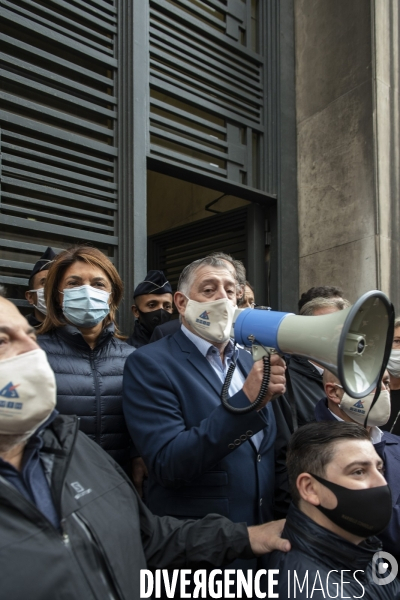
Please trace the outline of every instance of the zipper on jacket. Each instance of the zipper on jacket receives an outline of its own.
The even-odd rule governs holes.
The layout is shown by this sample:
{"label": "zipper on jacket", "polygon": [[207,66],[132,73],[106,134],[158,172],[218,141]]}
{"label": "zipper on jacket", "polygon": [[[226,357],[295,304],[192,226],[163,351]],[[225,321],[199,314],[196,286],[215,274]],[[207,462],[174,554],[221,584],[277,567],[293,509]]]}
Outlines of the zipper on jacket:
{"label": "zipper on jacket", "polygon": [[[72,516],[82,530],[92,546],[96,555],[98,555],[99,562],[103,564],[103,568],[105,569],[105,574],[100,568],[99,573],[99,577],[106,589],[110,600],[117,600],[123,597],[123,594],[121,594],[117,584],[114,580],[113,571],[102,546],[97,537],[93,532],[89,524],[79,513],[73,512]],[[105,575],[106,572],[107,578]]]}
{"label": "zipper on jacket", "polygon": [[97,411],[96,418],[96,430],[95,439],[97,444],[101,445],[101,400],[99,386],[97,371],[96,372],[94,357],[94,351],[91,349],[89,354],[90,358],[90,364],[92,372],[94,383],[95,388],[96,410]]}
{"label": "zipper on jacket", "polygon": [[[70,446],[70,451],[65,461],[64,470],[62,474],[62,478],[60,482],[59,493],[55,501],[57,511],[60,518],[60,526],[66,520],[62,518],[62,498],[63,490],[67,473],[70,463],[74,449],[79,429],[79,421],[77,417],[75,417],[75,429],[74,429],[72,442]],[[50,489],[52,490],[54,486],[50,485]]]}
{"label": "zipper on jacket", "polygon": [[60,526],[62,538],[62,540],[64,544],[67,548],[70,548],[70,539],[68,533],[66,532],[65,525],[66,520],[64,517],[60,522]]}

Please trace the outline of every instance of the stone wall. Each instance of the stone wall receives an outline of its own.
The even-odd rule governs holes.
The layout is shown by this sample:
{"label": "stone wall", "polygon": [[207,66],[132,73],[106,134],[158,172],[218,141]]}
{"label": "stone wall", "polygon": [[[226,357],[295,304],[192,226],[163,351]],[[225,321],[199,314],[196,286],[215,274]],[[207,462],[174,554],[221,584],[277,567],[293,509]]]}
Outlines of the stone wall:
{"label": "stone wall", "polygon": [[397,281],[399,249],[398,230],[398,145],[398,89],[397,84],[398,60],[397,34],[399,26],[396,0],[376,0],[371,3],[365,0],[295,0],[297,145],[298,159],[298,196],[300,251],[300,292],[314,285],[337,285],[343,288],[347,297],[352,301],[366,291],[378,287],[390,295],[396,304],[399,300]]}

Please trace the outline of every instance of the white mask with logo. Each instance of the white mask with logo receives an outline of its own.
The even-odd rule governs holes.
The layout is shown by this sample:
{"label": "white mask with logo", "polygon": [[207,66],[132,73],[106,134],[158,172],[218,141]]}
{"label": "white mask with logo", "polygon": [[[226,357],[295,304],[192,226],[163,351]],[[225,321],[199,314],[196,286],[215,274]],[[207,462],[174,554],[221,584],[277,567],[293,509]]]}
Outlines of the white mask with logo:
{"label": "white mask with logo", "polygon": [[185,319],[196,334],[210,342],[219,343],[226,342],[230,337],[233,320],[236,308],[229,299],[224,298],[219,300],[204,302],[199,302],[189,299],[187,303],[184,315]]}
{"label": "white mask with logo", "polygon": [[387,366],[387,369],[392,376],[396,378],[400,378],[400,350],[392,350],[389,359]]}
{"label": "white mask with logo", "polygon": [[[375,394],[375,390],[361,399],[355,399],[344,393],[340,403],[339,408],[352,419],[359,424],[364,425],[366,415],[367,415],[372,403]],[[389,420],[391,409],[390,394],[388,390],[381,390],[380,394],[371,411],[369,412],[367,424],[369,426],[375,426],[379,427],[385,425]]]}
{"label": "white mask with logo", "polygon": [[43,350],[37,349],[0,361],[0,435],[16,435],[31,434],[41,425],[45,422],[52,412],[56,404],[56,384],[54,374],[48,362],[46,354]]}

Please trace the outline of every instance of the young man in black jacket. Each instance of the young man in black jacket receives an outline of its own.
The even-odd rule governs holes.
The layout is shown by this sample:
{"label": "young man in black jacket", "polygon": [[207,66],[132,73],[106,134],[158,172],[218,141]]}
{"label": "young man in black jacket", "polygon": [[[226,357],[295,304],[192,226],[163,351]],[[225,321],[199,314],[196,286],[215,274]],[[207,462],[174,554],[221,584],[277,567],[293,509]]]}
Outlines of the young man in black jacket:
{"label": "young man in black jacket", "polygon": [[[290,508],[283,534],[291,542],[292,550],[286,555],[281,552],[273,552],[269,562],[269,569],[278,569],[278,597],[321,600],[327,598],[362,598],[370,600],[398,600],[400,596],[400,584],[396,577],[397,571],[395,558],[385,553],[380,557],[381,544],[376,535],[386,527],[391,517],[391,494],[383,475],[383,462],[376,452],[365,429],[356,424],[341,422],[309,423],[298,429],[292,437],[288,450],[287,464],[293,503]],[[387,561],[391,569],[384,565]]]}
{"label": "young man in black jacket", "polygon": [[211,568],[230,562],[238,557],[251,558],[275,548],[290,549],[288,542],[279,538],[283,522],[268,524],[247,529],[244,523],[235,524],[223,517],[212,515],[197,521],[155,517],[142,503],[124,472],[100,447],[79,431],[77,417],[61,416],[54,410],[56,394],[54,375],[43,352],[36,343],[35,331],[10,302],[0,296],[0,600],[134,600],[140,597],[140,569]]}

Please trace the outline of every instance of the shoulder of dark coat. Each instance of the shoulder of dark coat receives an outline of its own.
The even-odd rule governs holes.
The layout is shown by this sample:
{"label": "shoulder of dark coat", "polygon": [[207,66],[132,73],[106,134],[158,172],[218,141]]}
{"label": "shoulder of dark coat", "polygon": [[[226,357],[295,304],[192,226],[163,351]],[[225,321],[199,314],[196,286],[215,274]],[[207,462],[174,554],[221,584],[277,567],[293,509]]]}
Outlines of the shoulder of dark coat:
{"label": "shoulder of dark coat", "polygon": [[398,436],[392,433],[385,431],[381,432],[383,433],[382,439],[388,444],[399,444],[399,448],[398,450],[400,456],[400,436]]}
{"label": "shoulder of dark coat", "polygon": [[105,464],[107,463],[113,466],[119,473],[123,475],[121,469],[118,464],[108,453],[103,450],[101,446],[89,438],[86,434],[79,430],[76,433],[75,443],[72,448],[72,439],[75,433],[77,425],[77,417],[73,415],[64,415],[58,414],[52,422],[44,429],[43,434],[44,444],[47,448],[48,453],[51,447],[56,450],[58,449],[66,451],[79,451],[86,456],[96,457],[96,463],[101,468],[101,463]]}

